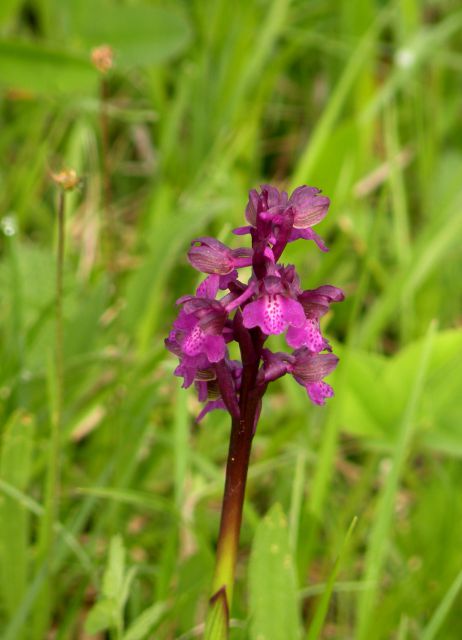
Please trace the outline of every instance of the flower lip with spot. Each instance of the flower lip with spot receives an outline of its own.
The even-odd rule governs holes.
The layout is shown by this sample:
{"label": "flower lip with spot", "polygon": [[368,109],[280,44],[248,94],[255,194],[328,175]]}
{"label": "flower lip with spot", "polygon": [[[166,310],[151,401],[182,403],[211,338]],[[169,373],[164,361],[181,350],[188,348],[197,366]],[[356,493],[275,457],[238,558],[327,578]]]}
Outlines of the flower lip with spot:
{"label": "flower lip with spot", "polygon": [[229,274],[236,268],[250,266],[252,261],[252,249],[244,248],[233,250],[221,242],[214,238],[208,237],[200,237],[192,242],[190,250],[188,252],[188,258],[193,267],[202,272],[210,274],[214,274],[223,276]]}
{"label": "flower lip with spot", "polygon": [[281,292],[282,287],[280,279],[273,277],[264,278],[263,291],[256,300],[247,304],[243,310],[243,323],[246,328],[259,327],[267,335],[277,335],[282,333],[290,326],[301,327],[305,322],[305,315],[302,306],[297,301]]}
{"label": "flower lip with spot", "polygon": [[312,383],[308,383],[306,386],[307,393],[313,403],[317,405],[324,405],[326,399],[334,396],[334,391],[332,387],[328,384],[322,381]]}
{"label": "flower lip with spot", "polygon": [[224,328],[227,317],[226,311],[218,301],[193,296],[185,297],[183,306],[165,343],[167,348],[180,358],[180,364],[176,369],[175,374],[184,378],[183,386],[187,387],[195,380],[198,371],[208,369],[212,363],[218,362],[226,356],[226,344],[224,335]]}
{"label": "flower lip with spot", "polygon": [[208,333],[202,329],[198,322],[191,332],[185,336],[182,342],[182,350],[185,355],[194,357],[204,354],[210,363],[214,363],[218,362],[224,358],[226,351],[226,345],[223,336],[215,333]]}
{"label": "flower lip with spot", "polygon": [[202,330],[208,333],[220,335],[223,330],[228,315],[222,304],[218,301],[205,298],[191,296],[189,299],[184,302],[183,309],[187,315],[193,315],[196,319]]}
{"label": "flower lip with spot", "polygon": [[302,306],[304,310],[306,318],[305,324],[301,327],[289,327],[286,338],[288,345],[294,348],[305,346],[314,353],[318,353],[324,350],[331,350],[329,343],[322,335],[319,320],[324,315],[328,312],[331,303],[343,300],[344,296],[342,291],[338,288],[330,285],[324,285],[316,289],[304,291],[297,296],[297,300]]}
{"label": "flower lip with spot", "polygon": [[329,344],[322,334],[318,320],[312,318],[308,318],[302,327],[289,327],[286,336],[286,340],[288,345],[293,348],[299,348],[303,346],[307,347],[312,353],[318,353],[326,349],[330,349]]}

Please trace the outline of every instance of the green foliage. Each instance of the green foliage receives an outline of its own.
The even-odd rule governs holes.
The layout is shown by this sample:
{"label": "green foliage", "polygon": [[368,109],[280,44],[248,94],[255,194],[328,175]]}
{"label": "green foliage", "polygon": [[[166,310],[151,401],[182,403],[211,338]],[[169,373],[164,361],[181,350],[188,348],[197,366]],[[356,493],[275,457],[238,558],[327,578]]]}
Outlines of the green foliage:
{"label": "green foliage", "polygon": [[337,557],[334,563],[323,593],[313,619],[309,626],[307,636],[307,640],[315,640],[320,637],[328,611],[329,605],[342,561],[352,534],[357,522],[357,518],[354,518],[349,528]]}
{"label": "green foliage", "polygon": [[160,603],[157,603],[149,607],[138,616],[127,630],[123,636],[123,640],[144,640],[155,628],[161,619],[166,608],[164,604]]}
{"label": "green foliage", "polygon": [[[118,63],[136,65],[149,65],[161,62],[184,49],[188,42],[190,33],[187,23],[179,11],[172,11],[159,7],[133,3],[126,5],[107,0],[72,0],[63,4],[61,21],[66,25],[64,32],[67,38],[81,49],[89,49],[104,43],[113,47]],[[105,16],[103,20],[95,20],[95,15]]]}
{"label": "green foliage", "polygon": [[123,629],[123,614],[134,573],[133,569],[126,572],[125,563],[126,551],[120,536],[116,536],[111,539],[109,549],[107,564],[102,580],[101,597],[91,610],[87,618],[85,627],[88,633],[93,634],[106,630],[113,630],[117,637],[121,637]]}
{"label": "green foliage", "polygon": [[97,75],[89,60],[65,51],[28,42],[14,41],[0,42],[0,73],[2,86],[13,89],[41,93],[45,95],[72,93],[83,93],[90,95],[97,89]]}
{"label": "green foliage", "polygon": [[[339,393],[344,395],[341,418],[347,431],[355,435],[367,437],[383,444],[389,444],[396,440],[401,431],[400,418],[403,414],[419,367],[421,339],[409,344],[393,357],[387,357],[357,349],[346,350],[339,346],[339,351],[345,360],[346,373],[342,374]],[[456,389],[462,385],[462,364],[457,355],[462,350],[462,333],[458,330],[446,330],[438,333],[434,340],[434,347],[430,358],[429,373],[424,383],[424,391],[416,421],[421,430],[418,435],[419,439],[432,443],[432,447],[446,449],[450,446],[450,431],[462,418],[460,403],[449,404],[448,400],[456,395]],[[362,393],[367,386],[368,394]]]}
{"label": "green foliage", "polygon": [[[236,247],[232,229],[241,224],[248,189],[266,181],[286,187],[308,182],[332,197],[331,211],[318,230],[330,248],[328,255],[294,242],[288,260],[297,264],[306,289],[328,281],[344,288],[348,298],[322,321],[342,361],[331,379],[337,395],[324,409],[311,407],[302,389],[286,379],[273,386],[265,400],[250,469],[230,634],[232,640],[311,637],[459,640],[461,591],[462,483],[461,244],[462,234],[460,89],[462,11],[458,3],[408,0],[345,2],[183,0],[71,0],[3,0],[0,4],[0,624],[4,640],[43,640],[38,621],[60,640],[107,633],[124,640],[183,640],[201,636],[210,587],[229,430],[228,417],[217,411],[197,426],[198,401],[173,378],[175,364],[162,345],[175,312],[175,299],[192,291],[198,280],[184,254],[194,236],[211,234]],[[74,168],[82,179],[78,189],[66,196],[66,248],[64,282],[64,406],[57,514],[48,505],[45,492],[54,397],[56,190],[49,177],[64,167]],[[114,47],[115,65],[102,81],[91,63],[91,47],[104,44]],[[104,196],[102,121],[107,117],[109,190]],[[46,528],[53,543],[49,555],[40,552],[40,531]],[[355,516],[359,522],[345,545],[345,534]],[[113,265],[108,262],[108,236],[113,239]]]}
{"label": "green foliage", "polygon": [[251,639],[272,640],[282,640],[289,637],[295,640],[300,637],[300,629],[296,578],[290,550],[287,520],[279,504],[275,504],[261,521],[256,529],[249,562],[249,598],[250,634]]}

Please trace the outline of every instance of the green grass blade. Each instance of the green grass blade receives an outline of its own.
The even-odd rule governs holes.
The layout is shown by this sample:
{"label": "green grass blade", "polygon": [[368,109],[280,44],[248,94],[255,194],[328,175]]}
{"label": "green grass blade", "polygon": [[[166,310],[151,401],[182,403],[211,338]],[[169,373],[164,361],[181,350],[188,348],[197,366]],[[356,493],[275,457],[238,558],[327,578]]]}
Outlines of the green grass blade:
{"label": "green grass blade", "polygon": [[399,628],[398,626],[397,639],[395,640],[406,640],[408,636],[409,624],[409,620],[407,616],[403,615],[400,621]]}
{"label": "green grass blade", "polygon": [[347,63],[332,95],[296,167],[291,182],[291,187],[294,188],[306,182],[312,171],[319,157],[326,145],[352,88],[354,82],[364,65],[368,63],[370,52],[377,38],[377,34],[384,25],[389,16],[389,11],[381,14],[360,41]]}
{"label": "green grass blade", "polygon": [[[30,515],[26,507],[10,495],[5,495],[0,502],[0,557],[1,594],[5,607],[9,615],[13,614],[23,598],[27,587],[29,572],[29,559]],[[34,441],[35,424],[32,418],[21,412],[16,412],[11,418],[5,429],[1,441],[0,476],[3,482],[8,483],[18,491],[26,490],[30,478]]]}
{"label": "green grass blade", "polygon": [[361,345],[369,345],[375,341],[395,310],[400,300],[413,295],[431,273],[442,264],[448,252],[460,236],[462,229],[462,217],[460,213],[461,203],[456,200],[450,207],[448,211],[448,220],[442,225],[431,224],[414,244],[413,252],[409,260],[409,266],[404,266],[396,271],[395,275],[389,279],[388,285],[382,294],[370,308],[358,331]]}
{"label": "green grass blade", "polygon": [[144,611],[138,616],[124,634],[123,636],[123,640],[143,640],[151,634],[164,616],[167,609],[166,605],[163,603],[156,603]]}
{"label": "green grass blade", "polygon": [[[53,526],[56,533],[62,540],[70,551],[71,550],[78,559],[85,572],[94,575],[93,564],[85,550],[74,535],[60,522],[55,522]],[[0,491],[13,500],[19,505],[40,518],[44,516],[45,511],[44,507],[27,495],[17,489],[17,488],[0,478]]]}
{"label": "green grass blade", "polygon": [[306,455],[304,451],[297,454],[295,465],[295,469],[291,497],[291,503],[289,517],[289,528],[290,546],[292,553],[296,554],[298,539],[298,534],[303,501],[306,478]]}
{"label": "green grass blade", "polygon": [[374,608],[378,594],[378,584],[383,568],[388,548],[387,543],[390,537],[394,504],[409,447],[414,430],[414,424],[416,413],[423,389],[433,343],[433,339],[436,329],[436,323],[432,322],[426,336],[418,363],[414,382],[399,430],[398,437],[393,455],[392,466],[388,479],[378,499],[377,508],[365,561],[364,580],[375,585],[360,595],[358,603],[358,624],[355,637],[359,640],[367,640],[370,636]]}
{"label": "green grass blade", "polygon": [[421,640],[434,640],[438,638],[438,634],[449,612],[460,592],[462,588],[462,571],[460,571],[448,590],[434,613],[430,621],[422,633]]}
{"label": "green grass blade", "polygon": [[327,614],[329,605],[334,589],[337,576],[341,567],[341,564],[348,546],[352,534],[357,522],[356,516],[351,523],[346,535],[327,582],[326,586],[316,610],[313,620],[309,627],[307,635],[307,640],[317,640],[320,636]]}
{"label": "green grass blade", "polygon": [[174,483],[175,505],[180,513],[184,500],[186,476],[188,465],[188,457],[189,448],[188,444],[189,434],[189,423],[187,407],[188,394],[177,385],[177,393],[175,405],[174,430],[173,444],[174,450]]}

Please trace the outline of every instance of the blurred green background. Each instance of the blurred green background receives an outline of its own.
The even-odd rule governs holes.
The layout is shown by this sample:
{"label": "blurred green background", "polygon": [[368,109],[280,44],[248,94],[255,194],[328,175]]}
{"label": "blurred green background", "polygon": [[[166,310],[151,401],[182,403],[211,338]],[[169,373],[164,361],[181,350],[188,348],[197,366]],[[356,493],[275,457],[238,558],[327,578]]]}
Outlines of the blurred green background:
{"label": "blurred green background", "polygon": [[[199,280],[184,256],[193,237],[212,233],[236,247],[231,230],[242,223],[248,190],[266,181],[287,189],[303,184],[317,186],[333,199],[329,215],[317,228],[331,249],[324,255],[308,242],[291,245],[287,260],[296,263],[306,289],[328,282],[344,288],[348,298],[326,318],[325,328],[342,360],[331,380],[337,395],[324,409],[311,406],[303,389],[287,379],[273,386],[266,397],[250,471],[231,635],[234,640],[350,639],[460,639],[462,568],[462,339],[461,326],[462,154],[462,11],[457,0],[306,1],[300,0],[151,0],[2,0],[0,7],[0,284],[0,413],[0,637],[10,640],[109,638],[171,640],[199,637],[211,578],[229,430],[229,418],[217,411],[197,427],[198,402],[173,378],[174,360],[162,347],[180,295],[190,293]],[[50,450],[51,419],[56,387],[53,365],[54,339],[57,190],[49,176],[65,168],[75,169],[82,182],[66,199],[66,245],[64,299],[64,402],[58,513],[52,512],[45,498],[54,463]],[[114,68],[102,75],[91,65],[91,49],[104,43],[114,49]],[[342,542],[355,515],[359,519],[346,545]],[[283,510],[289,526],[272,526]]]}

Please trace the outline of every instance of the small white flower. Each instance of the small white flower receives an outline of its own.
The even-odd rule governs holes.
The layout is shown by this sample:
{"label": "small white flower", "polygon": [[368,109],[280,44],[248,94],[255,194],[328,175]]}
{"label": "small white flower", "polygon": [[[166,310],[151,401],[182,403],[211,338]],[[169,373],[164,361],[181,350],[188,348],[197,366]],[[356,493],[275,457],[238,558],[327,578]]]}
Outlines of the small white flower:
{"label": "small white flower", "polygon": [[395,55],[395,62],[397,66],[404,69],[408,69],[412,67],[415,63],[416,59],[416,55],[411,49],[407,48],[402,48],[397,51]]}
{"label": "small white flower", "polygon": [[17,232],[17,223],[16,219],[14,215],[7,215],[2,218],[0,222],[0,226],[2,231],[3,231],[4,235],[9,237],[14,236]]}

